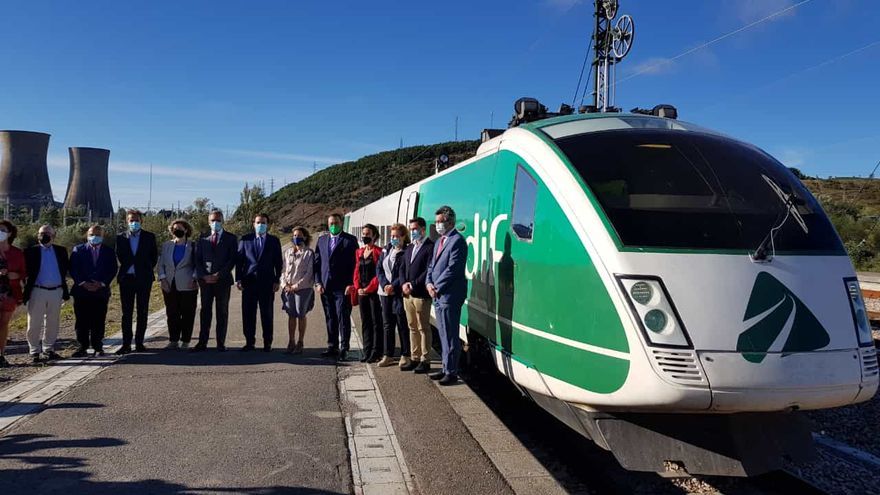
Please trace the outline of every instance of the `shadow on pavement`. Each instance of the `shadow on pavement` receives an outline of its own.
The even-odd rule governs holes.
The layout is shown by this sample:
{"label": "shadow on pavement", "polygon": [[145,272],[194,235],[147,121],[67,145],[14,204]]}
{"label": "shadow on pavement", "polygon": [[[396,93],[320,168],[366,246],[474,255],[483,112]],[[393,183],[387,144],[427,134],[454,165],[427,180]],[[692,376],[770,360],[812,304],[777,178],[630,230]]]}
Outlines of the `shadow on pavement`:
{"label": "shadow on pavement", "polygon": [[[339,493],[331,491],[301,487],[270,486],[260,487],[192,487],[177,483],[154,479],[130,481],[103,481],[90,479],[92,474],[85,470],[89,465],[84,457],[54,455],[46,451],[65,448],[67,452],[88,449],[110,448],[125,445],[124,441],[112,438],[96,438],[72,440],[56,440],[50,435],[30,434],[0,436],[0,493],[6,494],[29,493],[66,493],[89,494],[123,493],[128,494],[151,494],[155,493],[172,494],[228,493],[262,495],[300,494],[311,495],[327,495]],[[6,467],[13,463],[27,467],[10,469]]]}
{"label": "shadow on pavement", "polygon": [[325,349],[305,349],[303,354],[295,355],[285,354],[283,349],[279,348],[274,349],[270,352],[264,352],[260,349],[248,352],[242,352],[237,348],[229,348],[224,352],[219,352],[214,348],[209,348],[205,351],[194,353],[184,350],[154,349],[149,348],[147,352],[129,354],[115,364],[136,365],[193,366],[249,366],[273,364],[289,364],[295,366],[336,366],[336,361],[328,358],[324,358],[319,355]]}
{"label": "shadow on pavement", "polygon": [[[0,401],[0,418],[12,416],[16,416],[22,414],[21,408],[13,406],[20,406],[29,407],[40,411],[48,409],[88,409],[105,407],[101,404],[91,403],[60,403],[51,405],[17,402]],[[0,437],[0,441],[2,441],[3,437]]]}

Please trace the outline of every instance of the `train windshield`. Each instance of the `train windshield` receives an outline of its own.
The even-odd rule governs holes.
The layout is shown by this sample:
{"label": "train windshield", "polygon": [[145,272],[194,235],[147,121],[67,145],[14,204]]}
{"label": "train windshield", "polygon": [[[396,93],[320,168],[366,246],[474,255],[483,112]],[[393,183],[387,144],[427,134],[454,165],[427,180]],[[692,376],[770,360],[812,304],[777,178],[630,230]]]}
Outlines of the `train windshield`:
{"label": "train windshield", "polygon": [[604,131],[561,137],[554,140],[591,189],[624,245],[634,247],[755,251],[774,228],[774,248],[780,252],[844,254],[844,249],[833,227],[815,199],[797,178],[780,163],[759,149],[722,136],[704,133],[649,129],[628,129]]}

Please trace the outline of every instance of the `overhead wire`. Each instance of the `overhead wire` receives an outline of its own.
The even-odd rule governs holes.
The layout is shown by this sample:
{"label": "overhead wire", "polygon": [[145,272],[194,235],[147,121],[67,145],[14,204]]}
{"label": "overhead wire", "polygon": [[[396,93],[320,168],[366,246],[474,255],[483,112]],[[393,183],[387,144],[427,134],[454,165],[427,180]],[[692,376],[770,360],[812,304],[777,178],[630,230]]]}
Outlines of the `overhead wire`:
{"label": "overhead wire", "polygon": [[[592,49],[593,40],[591,35],[589,44],[585,54],[576,89],[573,96],[572,105],[570,105],[574,108],[580,88],[583,77],[584,71]],[[587,80],[586,85],[589,86],[589,75]],[[590,74],[592,74],[592,64],[591,69]]]}
{"label": "overhead wire", "polygon": [[760,24],[785,14],[813,0],[803,0],[795,4],[789,6],[750,23],[735,30],[722,35],[683,52],[670,58],[665,58],[657,62],[650,64],[635,72],[615,82],[614,85],[618,84],[654,70],[661,66],[672,62],[742,32]]}

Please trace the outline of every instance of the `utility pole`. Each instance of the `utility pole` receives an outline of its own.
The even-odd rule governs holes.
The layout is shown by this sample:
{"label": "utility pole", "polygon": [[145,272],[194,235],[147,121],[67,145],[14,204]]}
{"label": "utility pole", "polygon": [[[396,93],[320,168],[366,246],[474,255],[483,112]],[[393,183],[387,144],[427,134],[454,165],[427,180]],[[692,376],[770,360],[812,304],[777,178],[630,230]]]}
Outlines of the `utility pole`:
{"label": "utility pole", "polygon": [[152,162],[150,162],[149,184],[149,197],[148,202],[147,211],[149,211],[151,207],[152,193],[153,167]]}
{"label": "utility pole", "polygon": [[490,115],[490,124],[489,129],[494,128],[494,111],[492,111]]}
{"label": "utility pole", "polygon": [[313,174],[317,172],[317,163],[315,160],[313,163]]}
{"label": "utility pole", "polygon": [[459,118],[457,115],[455,118],[455,124],[454,141],[458,141],[458,132]]}
{"label": "utility pole", "polygon": [[274,177],[270,177],[270,195],[274,193]]}

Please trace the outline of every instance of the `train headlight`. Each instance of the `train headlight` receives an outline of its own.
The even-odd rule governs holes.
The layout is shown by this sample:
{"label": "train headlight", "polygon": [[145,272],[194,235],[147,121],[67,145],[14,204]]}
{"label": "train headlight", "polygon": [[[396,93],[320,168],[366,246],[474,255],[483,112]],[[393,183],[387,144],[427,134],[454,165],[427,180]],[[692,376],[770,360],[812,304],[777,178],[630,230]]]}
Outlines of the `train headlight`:
{"label": "train headlight", "polygon": [[869,346],[873,345],[873,340],[871,328],[867,313],[867,309],[863,298],[858,280],[854,278],[848,278],[844,280],[850,305],[858,341],[860,346]]}
{"label": "train headlight", "polygon": [[648,344],[652,346],[679,348],[692,348],[692,344],[683,324],[661,279],[653,276],[641,276],[617,275],[617,279],[633,314]]}

